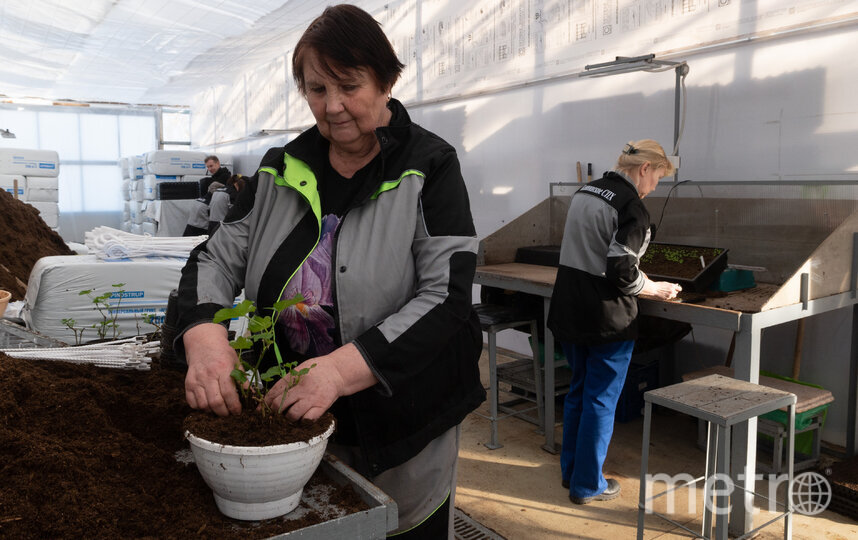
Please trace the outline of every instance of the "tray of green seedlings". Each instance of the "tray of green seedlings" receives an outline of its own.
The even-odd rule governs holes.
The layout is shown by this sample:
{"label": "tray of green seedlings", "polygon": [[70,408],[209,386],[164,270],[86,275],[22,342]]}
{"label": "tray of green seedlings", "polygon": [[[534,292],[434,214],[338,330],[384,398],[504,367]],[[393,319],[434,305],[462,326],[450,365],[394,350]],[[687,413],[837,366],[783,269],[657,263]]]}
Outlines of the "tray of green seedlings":
{"label": "tray of green seedlings", "polygon": [[652,242],[640,262],[640,269],[651,279],[655,281],[667,281],[680,284],[684,291],[705,292],[727,267],[727,249],[721,248]]}

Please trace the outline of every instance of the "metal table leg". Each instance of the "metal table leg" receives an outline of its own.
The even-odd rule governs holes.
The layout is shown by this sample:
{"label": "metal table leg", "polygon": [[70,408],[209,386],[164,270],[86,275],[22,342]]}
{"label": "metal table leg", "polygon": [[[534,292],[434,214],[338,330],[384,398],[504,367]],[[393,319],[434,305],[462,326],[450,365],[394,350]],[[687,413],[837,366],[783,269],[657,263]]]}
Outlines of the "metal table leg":
{"label": "metal table leg", "polygon": [[713,426],[711,422],[705,422],[707,433],[707,449],[704,485],[703,510],[703,522],[701,534],[704,538],[711,538],[712,528],[712,510],[714,507],[714,502],[712,499],[712,484],[709,479],[714,477],[716,470],[715,450],[717,449],[717,429]]}
{"label": "metal table leg", "polygon": [[490,394],[489,398],[490,406],[490,423],[491,435],[490,442],[484,446],[490,449],[497,449],[503,447],[498,441],[498,389],[497,366],[497,354],[496,333],[489,330],[488,335],[489,363],[489,370]]}
{"label": "metal table leg", "polygon": [[[722,482],[728,478],[730,469],[730,450],[731,446],[730,441],[730,426],[725,426],[717,425],[717,437],[718,441],[717,448],[715,452],[710,451],[709,454],[717,453],[716,468]],[[728,486],[722,486],[717,494],[715,538],[719,540],[728,540],[728,521],[729,515],[728,508],[729,503]]]}
{"label": "metal table leg", "polygon": [[[741,536],[753,529],[753,493],[755,489],[757,417],[735,425],[732,431],[733,440],[732,451],[728,448],[728,457],[733,464],[732,471],[728,471],[736,486],[744,489],[736,489],[733,496],[731,517],[729,525],[730,533],[735,536]],[[750,315],[743,314],[741,318],[740,329],[737,333],[733,361],[735,372],[735,378],[757,384],[759,380],[760,360],[761,328]]]}
{"label": "metal table leg", "polygon": [[645,402],[641,466],[641,472],[639,488],[639,500],[637,530],[637,540],[643,540],[644,532],[644,523],[646,507],[646,479],[648,471],[649,446],[650,438],[652,403],[646,400]]}
{"label": "metal table leg", "polygon": [[555,442],[555,432],[554,428],[555,420],[555,405],[554,396],[555,382],[554,341],[553,334],[547,326],[549,308],[550,306],[550,297],[544,297],[544,331],[545,335],[544,344],[544,380],[543,393],[545,402],[544,413],[545,443],[542,448],[550,453],[555,454],[559,453],[558,445]]}

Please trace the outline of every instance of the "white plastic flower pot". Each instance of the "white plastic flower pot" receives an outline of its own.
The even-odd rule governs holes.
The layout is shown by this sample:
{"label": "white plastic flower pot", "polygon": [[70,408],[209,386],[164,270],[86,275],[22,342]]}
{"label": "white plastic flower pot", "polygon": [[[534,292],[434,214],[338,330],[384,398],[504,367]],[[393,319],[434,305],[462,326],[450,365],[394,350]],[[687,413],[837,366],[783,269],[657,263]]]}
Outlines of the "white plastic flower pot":
{"label": "white plastic flower pot", "polygon": [[306,441],[272,446],[236,446],[214,443],[186,433],[197,466],[205,482],[213,491],[218,509],[226,516],[235,519],[253,521],[268,519],[283,515],[294,509],[300,501],[304,486],[318,466],[326,448],[328,439],[334,430],[334,421],[323,434]]}
{"label": "white plastic flower pot", "polygon": [[11,297],[11,292],[1,289],[0,290],[0,317],[2,317],[6,309]]}

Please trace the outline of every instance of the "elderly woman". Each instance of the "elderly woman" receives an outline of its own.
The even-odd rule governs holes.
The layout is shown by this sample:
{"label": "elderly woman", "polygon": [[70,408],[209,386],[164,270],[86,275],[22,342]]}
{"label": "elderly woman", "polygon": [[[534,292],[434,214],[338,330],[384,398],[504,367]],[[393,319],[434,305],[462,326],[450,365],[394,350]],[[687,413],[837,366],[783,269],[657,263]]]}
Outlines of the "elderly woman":
{"label": "elderly woman", "polygon": [[548,325],[560,341],[572,372],[572,380],[564,405],[561,457],[561,481],[573,503],[580,504],[614,499],[621,493],[618,480],[604,478],[602,471],[612,433],[616,407],[628,370],[637,334],[637,295],[644,294],[667,300],[675,297],[682,290],[679,285],[667,282],[654,282],[639,270],[639,262],[650,242],[650,216],[641,199],[654,190],[659,180],[675,170],[662,148],[654,139],[629,142],[623,150],[613,171],[581,188],[570,201],[561,248],[560,264],[549,310]]}
{"label": "elderly woman", "polygon": [[283,313],[275,324],[278,347],[301,367],[315,366],[283,399],[280,381],[267,396],[289,419],[315,419],[330,409],[339,422],[330,450],[394,498],[399,510],[399,538],[444,538],[450,535],[460,421],[485,399],[477,363],[483,339],[470,301],[478,245],[456,151],[441,138],[412,123],[404,107],[389,95],[403,67],[376,20],[355,6],[341,5],[327,8],[305,31],[293,51],[293,75],[317,123],[284,147],[269,150],[215,234],[193,252],[183,272],[179,290],[177,351],[187,359],[186,396],[191,407],[225,415],[242,412],[230,375],[237,357],[228,344],[226,327],[210,322],[216,310],[231,304],[241,289],[262,308],[300,293],[305,301]]}

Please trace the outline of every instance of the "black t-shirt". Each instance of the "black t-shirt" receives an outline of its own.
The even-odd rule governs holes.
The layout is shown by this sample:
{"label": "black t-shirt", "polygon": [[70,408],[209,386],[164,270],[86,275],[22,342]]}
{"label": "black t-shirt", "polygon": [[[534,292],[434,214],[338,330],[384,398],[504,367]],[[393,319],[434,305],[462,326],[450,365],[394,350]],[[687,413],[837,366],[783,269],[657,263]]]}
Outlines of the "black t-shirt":
{"label": "black t-shirt", "polygon": [[317,179],[321,203],[321,211],[323,218],[330,214],[341,217],[362,192],[366,185],[373,160],[355,173],[351,178],[345,178],[336,171],[327,160],[322,176]]}

